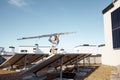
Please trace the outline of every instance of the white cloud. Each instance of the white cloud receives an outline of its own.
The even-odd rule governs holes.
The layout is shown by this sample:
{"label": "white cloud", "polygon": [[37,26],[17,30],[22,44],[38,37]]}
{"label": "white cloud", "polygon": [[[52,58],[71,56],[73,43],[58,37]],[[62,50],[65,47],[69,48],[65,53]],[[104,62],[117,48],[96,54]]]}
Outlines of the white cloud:
{"label": "white cloud", "polygon": [[27,5],[27,4],[26,0],[8,0],[8,3],[14,5],[18,7],[22,7]]}

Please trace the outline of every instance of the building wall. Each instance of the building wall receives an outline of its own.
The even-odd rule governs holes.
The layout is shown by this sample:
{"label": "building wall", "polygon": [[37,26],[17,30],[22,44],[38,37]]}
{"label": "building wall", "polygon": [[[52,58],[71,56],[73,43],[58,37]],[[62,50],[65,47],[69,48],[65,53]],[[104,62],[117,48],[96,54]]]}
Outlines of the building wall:
{"label": "building wall", "polygon": [[74,49],[76,53],[84,53],[87,54],[85,53],[92,54],[99,54],[97,53],[97,49],[96,45],[91,45],[87,46],[81,45],[74,48]]}
{"label": "building wall", "polygon": [[111,16],[111,12],[112,12],[119,7],[120,7],[120,0],[118,0],[118,1],[114,3],[114,7],[110,9],[110,10],[103,14],[105,15],[103,15],[104,21],[104,27],[105,41],[105,45],[102,49],[100,46],[99,51],[99,53],[102,53],[102,63],[104,64],[116,66],[116,65],[120,64],[120,49],[113,49],[113,45],[112,34],[112,29]]}
{"label": "building wall", "polygon": [[[39,49],[38,47],[37,52],[36,51],[35,47],[36,48],[35,46],[20,46],[19,49],[19,53],[22,53],[21,50],[27,50],[27,53],[45,53],[50,53],[49,50],[50,52],[50,47],[48,46],[39,46]],[[24,52],[23,51],[23,53],[24,53]]]}
{"label": "building wall", "polygon": [[98,45],[98,54],[101,54],[103,56],[101,58],[101,63],[104,63],[102,61],[104,61],[104,57],[103,59],[104,56],[103,55],[105,55],[105,46],[101,46],[99,47]]}
{"label": "building wall", "polygon": [[[82,59],[80,62],[82,65],[85,61],[85,65],[87,62],[87,64],[91,63],[89,64],[101,64],[101,56],[97,57],[98,56],[94,57],[91,56],[84,59],[84,62]],[[95,55],[94,54],[94,56],[95,56]]]}

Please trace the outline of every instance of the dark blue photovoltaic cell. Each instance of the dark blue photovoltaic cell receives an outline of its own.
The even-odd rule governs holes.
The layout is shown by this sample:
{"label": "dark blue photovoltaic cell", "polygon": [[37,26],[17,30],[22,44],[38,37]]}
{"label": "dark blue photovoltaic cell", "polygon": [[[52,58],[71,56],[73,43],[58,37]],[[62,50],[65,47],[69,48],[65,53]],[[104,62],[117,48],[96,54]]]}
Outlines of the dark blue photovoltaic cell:
{"label": "dark blue photovoltaic cell", "polygon": [[113,43],[113,48],[120,48],[120,7],[118,8],[113,12],[111,13],[112,25],[112,29]]}

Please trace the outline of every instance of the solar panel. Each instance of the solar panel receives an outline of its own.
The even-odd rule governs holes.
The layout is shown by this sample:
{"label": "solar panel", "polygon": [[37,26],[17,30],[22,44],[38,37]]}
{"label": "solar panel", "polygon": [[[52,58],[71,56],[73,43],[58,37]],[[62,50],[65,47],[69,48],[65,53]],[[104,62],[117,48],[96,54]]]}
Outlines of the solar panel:
{"label": "solar panel", "polygon": [[42,61],[35,65],[31,67],[31,68],[21,74],[23,74],[34,73],[40,70],[45,68],[54,62],[58,60],[62,57],[62,55],[58,56],[59,55],[51,55],[51,56],[46,59],[47,60]]}
{"label": "solar panel", "polygon": [[80,55],[70,61],[65,64],[66,65],[72,65],[76,63],[76,61],[80,61],[87,57],[88,57],[92,54],[80,54]]}
{"label": "solar panel", "polygon": [[114,11],[111,13],[112,25],[112,29],[113,43],[113,48],[120,48],[120,7],[118,8]]}
{"label": "solar panel", "polygon": [[32,63],[34,63],[43,58],[44,57],[48,56],[48,54],[16,54],[13,56],[2,64],[1,63],[0,68],[4,68],[12,66],[15,66],[20,69],[24,68],[26,65],[26,67],[32,65]]}
{"label": "solar panel", "polygon": [[60,67],[60,65],[61,61],[60,61],[62,57],[63,64],[62,62],[63,65],[70,64],[72,64],[69,62],[73,62],[74,63],[78,58],[78,60],[82,60],[84,58],[81,58],[85,56],[89,54],[78,54],[72,53],[74,54],[56,54],[51,56],[47,59],[46,60],[39,63],[33,66],[29,69],[28,70],[23,72],[22,74],[34,73],[38,73],[36,72],[49,69],[50,71],[50,68],[55,68]]}

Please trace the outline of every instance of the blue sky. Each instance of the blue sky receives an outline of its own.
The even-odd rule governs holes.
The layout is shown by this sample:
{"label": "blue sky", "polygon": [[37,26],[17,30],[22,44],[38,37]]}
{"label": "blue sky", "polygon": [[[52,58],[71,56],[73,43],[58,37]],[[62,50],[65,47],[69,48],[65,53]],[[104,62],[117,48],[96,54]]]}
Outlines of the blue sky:
{"label": "blue sky", "polygon": [[5,47],[6,49],[10,46],[14,46],[17,47],[20,45],[33,45],[36,43],[37,43],[42,46],[47,45],[52,45],[48,42],[48,38],[36,39],[29,40],[25,40],[17,41],[17,38],[25,37],[34,36],[52,33],[61,32],[77,32],[77,33],[65,36],[60,36],[60,43],[58,47],[60,48],[64,48],[67,50],[71,50],[73,47],[84,44],[92,44],[96,45],[103,44],[104,42],[104,30],[102,10],[111,3],[112,0],[0,0],[0,47]]}

